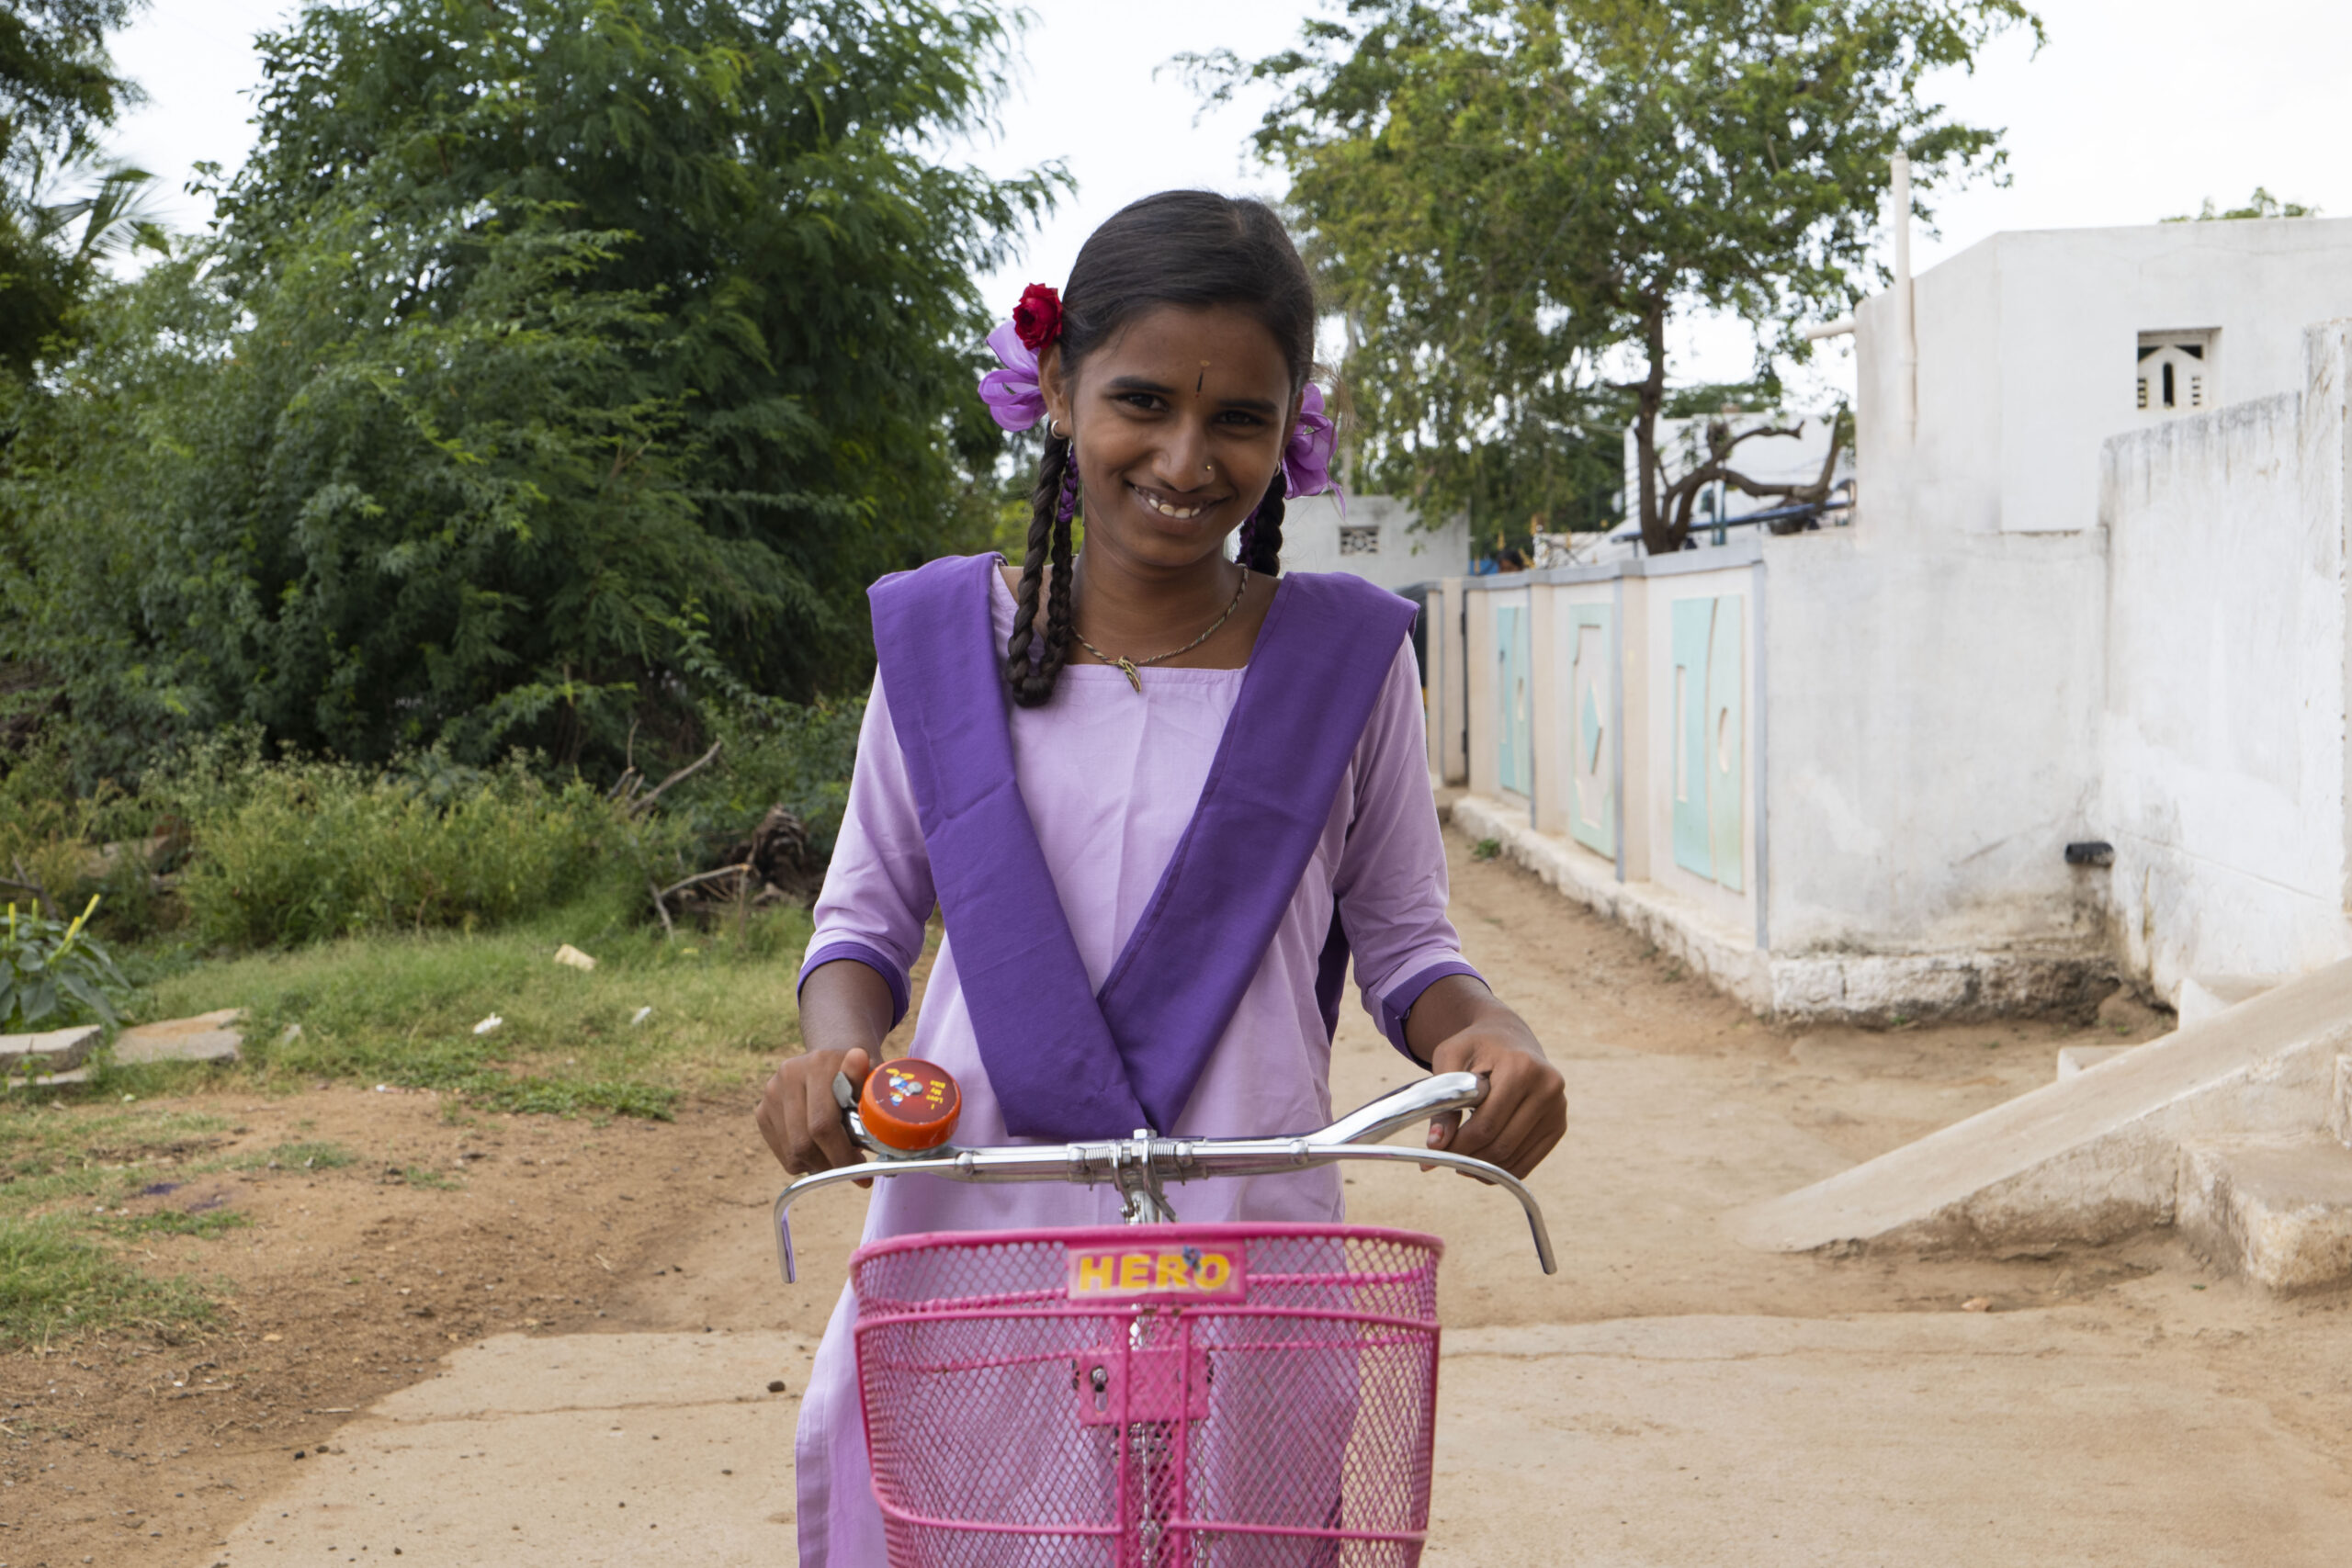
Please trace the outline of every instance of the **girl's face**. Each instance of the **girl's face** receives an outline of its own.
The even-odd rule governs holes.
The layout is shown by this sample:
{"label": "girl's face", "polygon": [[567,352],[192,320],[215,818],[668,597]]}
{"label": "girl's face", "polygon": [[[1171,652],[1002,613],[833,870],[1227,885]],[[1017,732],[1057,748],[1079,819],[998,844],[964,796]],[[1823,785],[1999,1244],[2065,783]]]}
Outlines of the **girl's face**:
{"label": "girl's face", "polygon": [[1041,355],[1041,382],[1052,420],[1074,436],[1083,490],[1087,546],[1143,570],[1189,567],[1219,553],[1225,540],[1255,509],[1275,476],[1299,406],[1286,363],[1272,333],[1256,318],[1237,307],[1165,307],[1138,315],[1065,376],[1057,344]]}

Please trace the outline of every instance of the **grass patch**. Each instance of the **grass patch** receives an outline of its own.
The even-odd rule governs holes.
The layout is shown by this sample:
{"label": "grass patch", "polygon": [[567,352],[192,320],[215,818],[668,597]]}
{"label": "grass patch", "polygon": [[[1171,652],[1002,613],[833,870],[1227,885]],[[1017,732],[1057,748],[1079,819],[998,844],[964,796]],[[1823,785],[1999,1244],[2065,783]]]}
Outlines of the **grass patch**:
{"label": "grass patch", "polygon": [[142,1168],[159,1161],[184,1159],[210,1150],[225,1141],[230,1123],[218,1116],[175,1112],[138,1112],[111,1109],[72,1115],[35,1104],[21,1104],[0,1112],[0,1208],[17,1209],[69,1199],[119,1199],[145,1181]]}
{"label": "grass patch", "polygon": [[168,1210],[147,1214],[109,1216],[98,1222],[98,1228],[106,1234],[123,1238],[164,1235],[208,1237],[252,1224],[250,1217],[235,1210],[224,1208],[196,1212]]}
{"label": "grass patch", "polygon": [[209,1319],[214,1310],[199,1288],[184,1279],[152,1280],[79,1235],[56,1219],[0,1214],[0,1343],[13,1347],[45,1344],[52,1339],[133,1323],[157,1326]]}
{"label": "grass patch", "polygon": [[383,1179],[414,1188],[441,1190],[455,1190],[462,1188],[462,1182],[446,1173],[423,1167],[412,1166],[388,1169]]}
{"label": "grass patch", "polygon": [[[806,910],[786,904],[672,939],[640,924],[628,900],[586,897],[559,911],[493,931],[370,935],[186,966],[158,965],[139,1007],[142,1017],[165,1018],[236,1006],[249,1010],[243,1065],[235,1072],[265,1087],[338,1078],[454,1091],[484,1110],[568,1115],[667,1116],[680,1096],[755,1082],[797,1041],[795,971],[810,929]],[[594,955],[598,967],[587,973],[554,963],[554,950],[567,942]],[[494,1016],[501,1021],[481,1034],[475,1026]]]}
{"label": "grass patch", "polygon": [[1487,837],[1476,840],[1471,848],[1472,859],[1482,862],[1494,860],[1500,854],[1501,843],[1498,838]]}
{"label": "grass patch", "polygon": [[119,1212],[130,1201],[175,1190],[188,1176],[214,1168],[204,1157],[227,1141],[232,1126],[224,1117],[107,1104],[77,1107],[19,1101],[0,1106],[0,1346],[28,1346],[130,1323],[156,1327],[208,1319],[213,1310],[202,1288],[184,1279],[154,1280],[118,1255],[114,1246],[160,1235],[213,1236],[251,1223],[245,1215],[225,1207],[192,1213],[174,1209],[134,1214]]}
{"label": "grass patch", "polygon": [[356,1162],[356,1156],[337,1144],[319,1142],[300,1142],[277,1145],[258,1159],[243,1162],[246,1168],[289,1168],[331,1169],[349,1167]]}

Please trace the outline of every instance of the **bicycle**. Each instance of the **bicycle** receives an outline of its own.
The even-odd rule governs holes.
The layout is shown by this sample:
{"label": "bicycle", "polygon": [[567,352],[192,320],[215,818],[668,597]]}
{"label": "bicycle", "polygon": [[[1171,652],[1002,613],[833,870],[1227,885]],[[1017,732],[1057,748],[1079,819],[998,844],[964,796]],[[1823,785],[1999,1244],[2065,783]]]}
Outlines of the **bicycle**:
{"label": "bicycle", "polygon": [[1544,1273],[1557,1269],[1540,1207],[1521,1181],[1490,1163],[1445,1152],[1378,1146],[1394,1131],[1482,1102],[1486,1082],[1472,1073],[1442,1074],[1384,1096],[1317,1132],[1285,1138],[1206,1139],[1155,1135],[1065,1145],[960,1148],[950,1143],[961,1096],[944,1072],[905,1057],[876,1068],[854,1104],[845,1077],[834,1085],[853,1138],[871,1157],[791,1182],[775,1204],[780,1270],[796,1280],[787,1212],[797,1198],[839,1182],[925,1174],[960,1182],[1063,1181],[1118,1188],[1125,1226],[900,1235],[865,1246],[851,1258],[861,1400],[891,1568],[1027,1568],[1083,1563],[1129,1568],[1286,1568],[1292,1564],[1414,1564],[1426,1542],[1439,1339],[1435,1285],[1442,1242],[1421,1233],[1350,1224],[1237,1223],[1184,1225],[1167,1201],[1165,1185],[1223,1176],[1261,1176],[1346,1161],[1398,1161],[1463,1171],[1519,1199]]}

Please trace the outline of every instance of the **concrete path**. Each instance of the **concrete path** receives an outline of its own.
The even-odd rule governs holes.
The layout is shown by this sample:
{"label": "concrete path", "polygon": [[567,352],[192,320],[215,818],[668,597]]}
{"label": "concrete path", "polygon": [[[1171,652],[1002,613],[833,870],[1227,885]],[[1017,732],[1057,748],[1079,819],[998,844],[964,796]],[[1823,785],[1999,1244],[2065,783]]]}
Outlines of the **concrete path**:
{"label": "concrete path", "polygon": [[[1827,1321],[1685,1317],[1457,1332],[1445,1350],[1430,1564],[1575,1562],[1584,1568],[1761,1568],[1926,1563],[2197,1565],[2238,1562],[2333,1568],[2344,1561],[2347,1504],[2338,1466],[2210,1375],[2067,1311]],[[591,1568],[660,1561],[759,1568],[792,1561],[791,1428],[797,1406],[764,1385],[806,1365],[810,1341],[791,1333],[716,1333],[494,1339],[452,1355],[444,1375],[387,1399],[313,1459],[301,1482],[246,1522],[213,1559],[239,1565],[384,1563]]]}
{"label": "concrete path", "polygon": [[[2352,1314],[2342,1297],[2283,1303],[2211,1277],[2168,1240],[2002,1260],[1763,1254],[1736,1245],[1722,1218],[1995,1104],[2049,1075],[2049,1055],[1907,1036],[1774,1038],[1689,986],[1642,978],[1583,915],[1512,873],[1459,868],[1455,907],[1472,958],[1534,1018],[1570,1083],[1573,1134],[1534,1180],[1564,1257],[1560,1278],[1537,1275],[1515,1206],[1468,1182],[1402,1169],[1360,1171],[1348,1190],[1356,1217],[1444,1234],[1444,1344],[1430,1565],[1577,1563],[1578,1568],[1878,1568],[2343,1564],[2352,1538]],[[495,1339],[453,1352],[435,1375],[363,1413],[194,1568],[341,1562],[527,1568],[650,1562],[773,1568],[794,1561],[790,1437],[811,1346],[837,1292],[863,1201],[848,1191],[813,1201],[795,1225],[807,1280],[790,1292],[775,1280],[765,1235],[767,1183],[680,1178],[710,1190],[661,1276],[639,1281],[615,1320],[662,1331]],[[1335,1100],[1355,1105],[1409,1071],[1352,1012],[1335,1052]]]}

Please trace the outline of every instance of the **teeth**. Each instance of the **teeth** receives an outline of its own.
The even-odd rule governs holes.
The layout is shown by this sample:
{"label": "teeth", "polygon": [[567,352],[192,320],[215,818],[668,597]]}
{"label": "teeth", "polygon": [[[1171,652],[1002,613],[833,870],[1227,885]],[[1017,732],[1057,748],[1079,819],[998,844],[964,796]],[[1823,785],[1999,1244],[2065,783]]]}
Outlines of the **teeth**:
{"label": "teeth", "polygon": [[1138,490],[1136,493],[1150,507],[1164,516],[1179,520],[1187,520],[1198,517],[1206,509],[1201,505],[1188,508],[1177,507],[1155,496]]}

